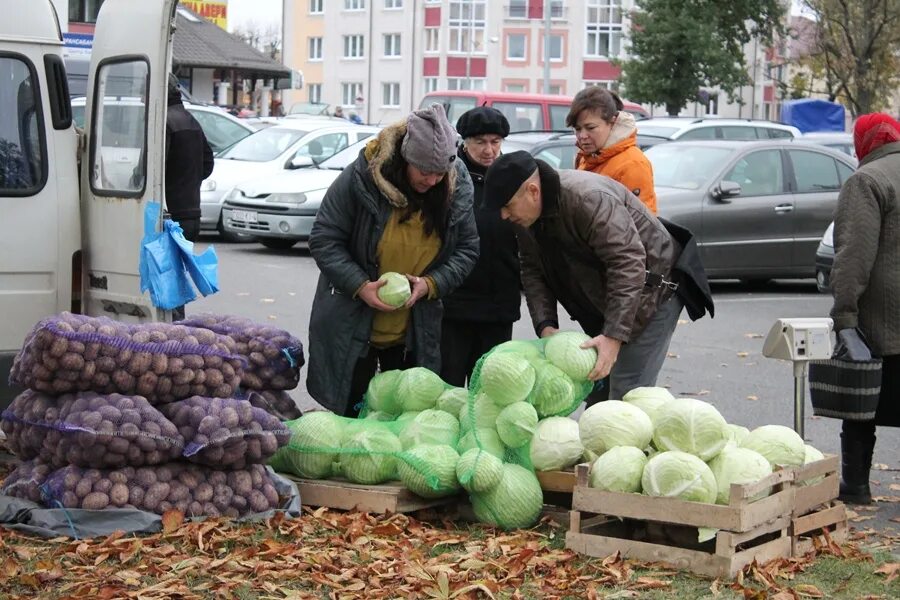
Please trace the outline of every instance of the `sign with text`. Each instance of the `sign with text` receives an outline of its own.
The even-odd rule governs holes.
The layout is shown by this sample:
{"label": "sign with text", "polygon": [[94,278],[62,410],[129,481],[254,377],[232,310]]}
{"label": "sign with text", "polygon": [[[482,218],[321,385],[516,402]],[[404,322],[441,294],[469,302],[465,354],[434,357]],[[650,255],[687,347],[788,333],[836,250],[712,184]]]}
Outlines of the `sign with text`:
{"label": "sign with text", "polygon": [[222,0],[217,1],[211,0],[181,0],[180,4],[223,29],[227,30],[227,0]]}

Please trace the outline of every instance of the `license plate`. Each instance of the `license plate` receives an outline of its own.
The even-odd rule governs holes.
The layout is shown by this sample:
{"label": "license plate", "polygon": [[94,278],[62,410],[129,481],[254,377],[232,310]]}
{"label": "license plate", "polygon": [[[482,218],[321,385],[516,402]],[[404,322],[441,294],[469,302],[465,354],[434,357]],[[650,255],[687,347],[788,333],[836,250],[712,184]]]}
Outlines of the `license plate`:
{"label": "license plate", "polygon": [[258,213],[249,211],[237,210],[232,210],[232,220],[237,221],[248,223],[258,223]]}

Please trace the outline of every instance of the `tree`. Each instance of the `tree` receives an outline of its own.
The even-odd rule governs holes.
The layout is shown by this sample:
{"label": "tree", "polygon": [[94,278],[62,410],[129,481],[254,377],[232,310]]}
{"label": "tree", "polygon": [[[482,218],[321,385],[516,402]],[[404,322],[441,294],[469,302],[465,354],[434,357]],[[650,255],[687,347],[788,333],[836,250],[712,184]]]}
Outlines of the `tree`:
{"label": "tree", "polygon": [[640,102],[665,105],[669,115],[676,115],[692,100],[696,100],[701,87],[718,87],[727,94],[732,102],[739,101],[737,90],[749,82],[743,47],[756,36],[765,44],[771,43],[774,32],[779,29],[785,8],[779,0],[636,0],[637,11],[632,14],[631,51],[633,58],[622,63],[622,82],[630,99]]}
{"label": "tree", "polygon": [[900,81],[900,0],[804,0],[804,4],[814,13],[818,26],[816,41],[811,59],[824,73],[830,95],[843,97],[854,117],[885,107]]}
{"label": "tree", "polygon": [[244,26],[235,28],[234,34],[242,39],[249,45],[260,51],[265,53],[272,58],[276,59],[281,48],[281,33],[280,28],[277,24],[271,23],[260,25],[254,21],[250,21]]}

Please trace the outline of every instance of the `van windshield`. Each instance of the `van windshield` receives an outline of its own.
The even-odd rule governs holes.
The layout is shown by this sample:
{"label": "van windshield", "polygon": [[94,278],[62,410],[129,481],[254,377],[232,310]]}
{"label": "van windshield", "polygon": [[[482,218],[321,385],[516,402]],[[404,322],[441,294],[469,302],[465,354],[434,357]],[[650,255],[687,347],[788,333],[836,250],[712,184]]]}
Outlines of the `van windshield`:
{"label": "van windshield", "polygon": [[537,103],[523,102],[493,102],[492,107],[504,114],[509,122],[511,133],[527,131],[537,131],[544,130],[542,110],[542,105]]}
{"label": "van windshield", "polygon": [[424,98],[420,104],[420,109],[426,108],[435,103],[443,105],[449,121],[455,127],[457,121],[462,114],[476,106],[476,101],[475,97],[457,96],[429,95]]}

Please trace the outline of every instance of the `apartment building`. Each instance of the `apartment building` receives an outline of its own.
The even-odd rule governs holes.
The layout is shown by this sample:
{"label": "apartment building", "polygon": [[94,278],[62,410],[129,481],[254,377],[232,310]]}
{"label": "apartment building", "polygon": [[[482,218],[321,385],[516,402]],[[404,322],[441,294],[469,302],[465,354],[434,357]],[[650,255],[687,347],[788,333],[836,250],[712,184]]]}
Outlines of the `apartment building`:
{"label": "apartment building", "polygon": [[[628,15],[634,7],[634,0],[284,0],[284,61],[289,68],[304,72],[305,89],[286,92],[286,106],[301,102],[325,103],[356,112],[367,123],[390,123],[418,106],[427,91],[471,89],[539,93],[545,92],[545,52],[549,51],[549,93],[572,95],[590,83],[617,89],[620,70],[612,61],[626,57],[627,38],[631,25]],[[709,102],[689,105],[682,114],[701,116],[711,114],[727,117],[765,117],[767,103],[776,102],[765,81],[765,47],[751,43],[746,50],[753,83],[740,91],[745,104],[731,104],[715,90],[703,91]],[[545,18],[545,1],[550,11],[549,28]],[[648,107],[657,114],[665,113],[661,107]]]}

